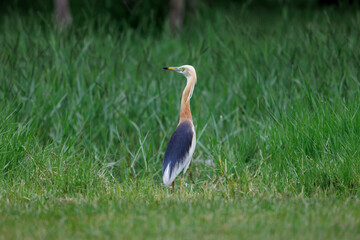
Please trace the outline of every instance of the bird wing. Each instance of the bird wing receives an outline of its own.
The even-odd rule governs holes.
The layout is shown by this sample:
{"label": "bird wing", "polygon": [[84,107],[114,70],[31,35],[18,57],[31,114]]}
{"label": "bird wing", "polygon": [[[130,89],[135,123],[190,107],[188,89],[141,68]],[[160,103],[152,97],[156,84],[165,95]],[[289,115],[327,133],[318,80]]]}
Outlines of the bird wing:
{"label": "bird wing", "polygon": [[180,123],[171,137],[164,156],[163,167],[162,171],[164,184],[167,185],[171,184],[180,172],[188,167],[192,157],[195,147],[196,141],[195,137],[195,133],[193,125],[190,121],[185,121]]}

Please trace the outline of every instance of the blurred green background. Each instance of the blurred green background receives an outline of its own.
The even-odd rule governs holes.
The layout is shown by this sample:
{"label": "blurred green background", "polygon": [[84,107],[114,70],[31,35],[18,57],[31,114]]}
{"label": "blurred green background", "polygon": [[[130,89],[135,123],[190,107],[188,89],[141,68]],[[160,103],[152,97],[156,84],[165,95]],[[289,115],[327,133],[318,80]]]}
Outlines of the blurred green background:
{"label": "blurred green background", "polygon": [[[358,1],[299,1],[186,1],[183,13],[183,25],[172,22],[172,8],[169,1],[74,1],[69,2],[71,16],[58,14],[52,1],[13,0],[0,2],[0,239],[93,239],[106,238],[237,239],[241,237],[248,239],[360,239],[360,154],[359,150],[360,134],[360,14]],[[163,186],[161,177],[162,161],[167,144],[178,123],[180,99],[186,80],[180,75],[164,71],[163,66],[178,66],[190,63],[196,68],[198,79],[191,102],[192,115],[197,134],[197,145],[191,166],[186,175],[182,192],[176,187],[175,195]]]}
{"label": "blurred green background", "polygon": [[[169,2],[162,1],[70,1],[70,9],[73,21],[67,28],[59,31],[54,20],[54,7],[50,1],[12,1],[4,4],[1,22],[1,82],[0,92],[5,135],[14,140],[13,144],[3,146],[1,175],[23,176],[18,170],[21,165],[29,176],[40,166],[45,169],[59,168],[60,161],[44,155],[41,149],[54,148],[51,152],[68,156],[72,165],[80,161],[99,171],[105,171],[112,179],[120,182],[146,177],[160,183],[162,158],[168,141],[178,122],[180,98],[185,79],[162,70],[162,66],[192,64],[197,68],[199,80],[192,101],[193,115],[198,137],[198,145],[190,175],[192,183],[217,180],[224,181],[240,181],[246,189],[252,180],[296,194],[304,190],[311,195],[319,189],[346,192],[357,191],[359,185],[357,156],[359,78],[358,69],[359,14],[356,2],[298,1],[198,1],[185,4],[183,30],[176,32],[169,21]],[[16,143],[8,127],[18,132],[17,123],[32,134],[20,134],[24,143]],[[48,160],[35,164],[26,158],[32,150]],[[30,138],[29,147],[23,144]]]}

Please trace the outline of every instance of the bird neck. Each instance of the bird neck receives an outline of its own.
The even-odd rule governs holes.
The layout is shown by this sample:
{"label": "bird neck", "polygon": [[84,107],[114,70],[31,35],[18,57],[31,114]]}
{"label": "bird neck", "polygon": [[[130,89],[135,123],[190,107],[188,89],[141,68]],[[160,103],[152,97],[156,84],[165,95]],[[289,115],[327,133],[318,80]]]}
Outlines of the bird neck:
{"label": "bird neck", "polygon": [[192,118],[190,106],[190,100],[192,92],[196,82],[196,76],[191,76],[187,78],[187,84],[183,92],[181,101],[180,114],[180,119],[179,123],[184,122],[182,121],[188,120],[192,121]]}

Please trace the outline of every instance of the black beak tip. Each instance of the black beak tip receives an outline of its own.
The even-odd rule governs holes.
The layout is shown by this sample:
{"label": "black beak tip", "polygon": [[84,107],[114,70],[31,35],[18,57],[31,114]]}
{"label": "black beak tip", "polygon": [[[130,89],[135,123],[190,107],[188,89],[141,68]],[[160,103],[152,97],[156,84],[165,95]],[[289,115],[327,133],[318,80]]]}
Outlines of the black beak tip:
{"label": "black beak tip", "polygon": [[168,67],[163,67],[164,70],[168,70]]}

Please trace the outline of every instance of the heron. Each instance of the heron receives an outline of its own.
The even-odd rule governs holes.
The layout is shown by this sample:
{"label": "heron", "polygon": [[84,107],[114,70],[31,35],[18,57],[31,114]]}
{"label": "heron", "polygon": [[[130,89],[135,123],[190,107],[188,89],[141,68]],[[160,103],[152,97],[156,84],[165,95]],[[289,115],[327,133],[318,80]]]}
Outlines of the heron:
{"label": "heron", "polygon": [[172,190],[174,194],[174,185],[175,179],[182,171],[182,175],[180,181],[180,192],[182,189],[182,184],[184,176],[191,162],[196,144],[196,134],[192,119],[190,104],[190,100],[192,96],[197,79],[195,68],[190,65],[185,65],[178,67],[164,67],[165,70],[174,71],[183,75],[187,78],[187,83],[183,91],[180,107],[180,119],[176,129],[172,135],[165,152],[162,171],[163,183],[167,186],[172,185]]}

